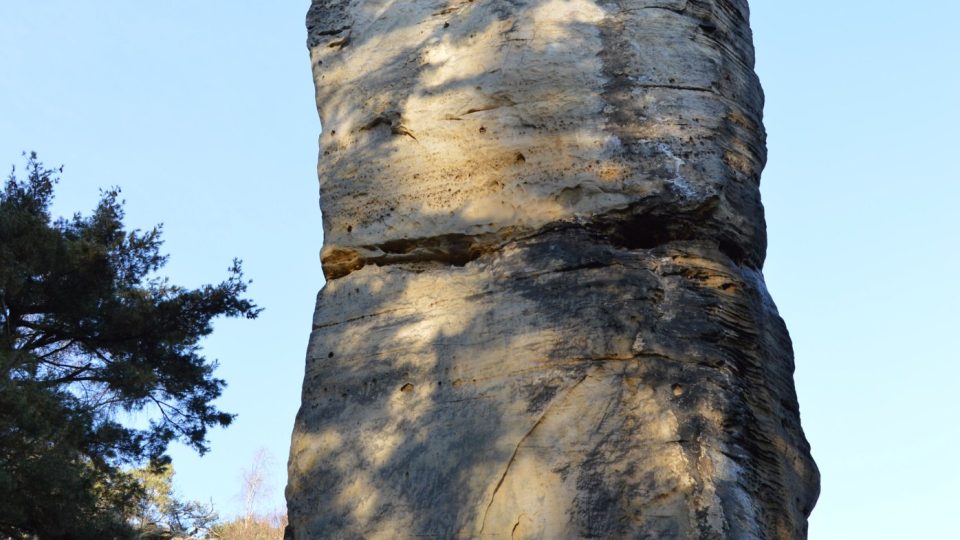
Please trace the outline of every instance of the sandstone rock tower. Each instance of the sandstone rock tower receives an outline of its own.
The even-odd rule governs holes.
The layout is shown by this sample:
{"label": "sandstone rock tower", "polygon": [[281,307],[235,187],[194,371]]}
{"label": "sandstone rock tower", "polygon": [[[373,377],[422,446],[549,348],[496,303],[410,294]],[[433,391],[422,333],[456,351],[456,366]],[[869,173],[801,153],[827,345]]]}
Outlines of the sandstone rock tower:
{"label": "sandstone rock tower", "polygon": [[789,336],[764,285],[765,227],[758,186],[765,159],[761,88],[755,75],[747,0],[314,0],[306,21],[322,126],[320,172],[325,240],[322,261],[328,283],[319,295],[290,460],[288,536],[299,540],[329,538],[802,538],[818,492],[818,475],[800,426]]}

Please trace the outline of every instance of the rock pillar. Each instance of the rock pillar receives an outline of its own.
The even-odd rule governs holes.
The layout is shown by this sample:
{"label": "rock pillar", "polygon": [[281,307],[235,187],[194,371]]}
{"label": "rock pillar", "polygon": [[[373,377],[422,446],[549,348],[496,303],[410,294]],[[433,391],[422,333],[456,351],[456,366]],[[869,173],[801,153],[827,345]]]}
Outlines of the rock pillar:
{"label": "rock pillar", "polygon": [[325,244],[321,257],[327,283],[318,298],[289,465],[288,504],[292,538],[801,538],[818,494],[818,476],[799,422],[790,338],[764,283],[765,227],[758,186],[765,158],[761,89],[755,74],[746,0],[314,0],[306,21],[322,129],[319,169]]}

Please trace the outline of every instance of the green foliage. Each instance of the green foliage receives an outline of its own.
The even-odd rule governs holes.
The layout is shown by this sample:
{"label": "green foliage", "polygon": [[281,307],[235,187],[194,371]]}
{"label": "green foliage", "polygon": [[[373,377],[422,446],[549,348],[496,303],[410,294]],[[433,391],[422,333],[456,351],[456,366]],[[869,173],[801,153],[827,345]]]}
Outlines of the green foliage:
{"label": "green foliage", "polygon": [[244,516],[231,521],[214,526],[208,538],[228,540],[283,540],[286,524],[286,515],[278,513],[270,516]]}
{"label": "green foliage", "polygon": [[145,467],[130,471],[130,477],[142,487],[141,494],[128,518],[136,530],[139,540],[282,540],[287,522],[285,512],[277,511],[265,513],[257,511],[258,499],[262,494],[262,488],[272,481],[266,475],[267,455],[263,450],[256,454],[252,466],[244,473],[241,494],[245,506],[243,514],[225,522],[219,522],[217,513],[211,504],[203,504],[193,501],[181,501],[173,489],[174,470],[172,466],[165,466],[158,469]]}
{"label": "green foliage", "polygon": [[159,540],[183,538],[209,537],[213,526],[219,517],[211,504],[204,504],[194,501],[182,501],[175,495],[172,484],[174,470],[170,464],[157,470],[150,467],[145,467],[131,471],[131,476],[142,486],[143,495],[137,502],[134,514],[130,517],[130,521],[137,531],[141,540]]}
{"label": "green foliage", "polygon": [[218,316],[255,318],[261,310],[242,296],[248,286],[235,259],[226,281],[192,290],[176,286],[154,275],[168,260],[161,252],[161,229],[125,231],[119,189],[105,191],[92,215],[53,220],[49,212],[58,171],[45,168],[32,153],[26,162],[26,179],[18,180],[13,171],[0,193],[0,502],[0,535],[17,538],[32,534],[45,538],[123,538],[133,533],[127,519],[143,494],[143,485],[121,470],[147,462],[157,471],[170,460],[165,453],[169,443],[177,439],[204,453],[208,427],[229,425],[233,417],[212,405],[226,383],[213,375],[216,365],[201,354],[199,340],[212,332],[212,320]]}

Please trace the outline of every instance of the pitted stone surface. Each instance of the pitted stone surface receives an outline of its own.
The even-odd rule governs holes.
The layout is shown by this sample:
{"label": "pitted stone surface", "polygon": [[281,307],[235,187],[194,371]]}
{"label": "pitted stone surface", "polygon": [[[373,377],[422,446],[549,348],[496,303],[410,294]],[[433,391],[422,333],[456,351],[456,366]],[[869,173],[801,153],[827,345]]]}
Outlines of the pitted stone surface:
{"label": "pitted stone surface", "polygon": [[766,239],[757,187],[765,156],[761,119],[762,91],[752,70],[753,58],[744,2],[645,1],[624,3],[589,0],[403,1],[317,1],[307,17],[318,104],[322,121],[320,172],[326,248],[322,257],[329,277],[337,277],[372,261],[381,262],[419,240],[448,235],[466,235],[479,250],[554,222],[602,218],[609,213],[697,215],[696,231],[677,232],[687,237],[706,235],[727,246],[754,268],[762,262]]}
{"label": "pitted stone surface", "polygon": [[806,536],[806,520],[818,496],[818,475],[800,426],[789,337],[763,282],[765,230],[758,186],[765,157],[761,89],[755,75],[747,6],[744,0],[407,0],[314,0],[306,21],[323,131],[319,169],[325,240],[322,261],[329,281],[318,298],[305,375],[303,401],[294,432],[287,492],[291,538],[797,538]]}

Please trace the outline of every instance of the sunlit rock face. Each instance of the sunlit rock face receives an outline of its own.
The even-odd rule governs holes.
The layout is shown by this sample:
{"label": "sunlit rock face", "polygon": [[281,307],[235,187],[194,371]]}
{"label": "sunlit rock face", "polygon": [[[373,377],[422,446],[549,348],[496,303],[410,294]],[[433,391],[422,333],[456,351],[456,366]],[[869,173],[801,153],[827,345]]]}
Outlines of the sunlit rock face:
{"label": "sunlit rock face", "polygon": [[323,131],[319,169],[325,240],[322,261],[328,283],[319,296],[289,466],[289,538],[802,538],[818,492],[818,475],[799,423],[789,336],[763,283],[765,229],[758,187],[765,156],[761,90],[754,72],[747,3],[742,0],[461,0],[314,0],[306,21]]}

